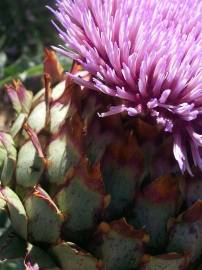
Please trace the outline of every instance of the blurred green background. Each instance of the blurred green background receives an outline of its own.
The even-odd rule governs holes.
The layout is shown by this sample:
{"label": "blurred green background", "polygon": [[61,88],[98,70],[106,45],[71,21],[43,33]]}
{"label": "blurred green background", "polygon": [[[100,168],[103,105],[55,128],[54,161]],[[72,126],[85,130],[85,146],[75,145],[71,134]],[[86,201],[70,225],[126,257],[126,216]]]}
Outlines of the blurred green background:
{"label": "blurred green background", "polygon": [[[42,74],[43,66],[42,67],[43,52],[45,47],[51,48],[49,46],[58,44],[56,31],[51,23],[52,15],[50,11],[45,7],[48,5],[53,7],[55,2],[54,0],[0,0],[0,88],[2,88],[4,84],[9,82],[14,78],[19,78],[29,86],[40,87],[33,85],[34,78],[36,78]],[[67,64],[64,59],[62,59],[63,63]]]}

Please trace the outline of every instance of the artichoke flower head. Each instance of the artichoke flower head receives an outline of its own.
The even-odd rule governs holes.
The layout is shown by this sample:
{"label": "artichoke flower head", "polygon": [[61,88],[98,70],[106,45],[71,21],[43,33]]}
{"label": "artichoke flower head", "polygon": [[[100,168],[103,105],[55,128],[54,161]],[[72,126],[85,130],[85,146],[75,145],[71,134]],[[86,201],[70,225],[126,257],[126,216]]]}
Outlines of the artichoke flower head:
{"label": "artichoke flower head", "polygon": [[104,116],[125,112],[132,117],[143,116],[156,123],[166,132],[171,133],[173,140],[173,152],[182,172],[188,171],[192,175],[190,163],[202,169],[202,156],[201,152],[202,142],[202,21],[202,0],[168,0],[164,1],[152,0],[57,0],[56,9],[52,10],[58,22],[54,23],[65,46],[56,47],[58,52],[79,62],[92,78],[88,82],[75,75],[71,75],[77,83],[120,99],[120,105],[110,107],[108,112],[104,112],[99,115]]}

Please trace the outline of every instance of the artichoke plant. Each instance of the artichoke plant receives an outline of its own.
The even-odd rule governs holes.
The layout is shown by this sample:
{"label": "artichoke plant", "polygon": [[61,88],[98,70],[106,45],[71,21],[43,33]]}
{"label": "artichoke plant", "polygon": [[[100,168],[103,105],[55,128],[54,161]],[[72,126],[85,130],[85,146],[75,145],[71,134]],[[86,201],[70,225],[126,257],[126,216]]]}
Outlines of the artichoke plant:
{"label": "artichoke plant", "polygon": [[13,267],[17,269],[80,270],[202,270],[202,216],[201,133],[202,37],[202,2],[198,0],[169,0],[162,2],[155,0],[57,0],[57,8],[51,10],[55,15],[60,26],[54,23],[66,46],[55,49],[73,60],[72,69],[66,74],[57,60],[54,52],[46,50],[44,64],[44,88],[34,96],[19,80],[5,87],[16,114],[16,118],[9,132],[0,132],[0,203],[1,215],[8,214],[9,220],[4,225],[0,239],[0,258],[2,267]]}

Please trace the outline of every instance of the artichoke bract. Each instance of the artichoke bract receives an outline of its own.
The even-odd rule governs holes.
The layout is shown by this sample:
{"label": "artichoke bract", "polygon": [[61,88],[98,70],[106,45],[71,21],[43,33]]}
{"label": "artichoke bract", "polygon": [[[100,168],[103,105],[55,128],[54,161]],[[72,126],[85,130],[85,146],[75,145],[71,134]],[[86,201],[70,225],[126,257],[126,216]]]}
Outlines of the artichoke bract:
{"label": "artichoke bract", "polygon": [[198,0],[183,1],[168,0],[163,3],[156,0],[129,0],[57,0],[57,9],[53,10],[62,28],[57,27],[61,37],[70,50],[56,49],[73,59],[71,70],[65,74],[53,51],[45,50],[44,71],[44,88],[34,96],[19,80],[5,87],[14,109],[16,117],[9,131],[0,131],[0,227],[0,262],[2,267],[31,270],[199,270],[202,264],[202,175],[200,171],[201,165],[201,52],[201,28],[202,2]]}

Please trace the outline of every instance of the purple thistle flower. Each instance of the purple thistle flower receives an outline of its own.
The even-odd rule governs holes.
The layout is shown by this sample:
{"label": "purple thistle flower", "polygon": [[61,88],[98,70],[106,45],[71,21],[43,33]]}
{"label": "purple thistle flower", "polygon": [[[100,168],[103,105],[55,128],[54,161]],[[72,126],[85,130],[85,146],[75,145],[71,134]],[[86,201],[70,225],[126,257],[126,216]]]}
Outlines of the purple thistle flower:
{"label": "purple thistle flower", "polygon": [[191,170],[188,159],[188,152],[190,151],[194,164],[202,170],[202,156],[201,152],[202,142],[202,20],[202,0],[196,0],[112,0],[57,0],[57,11],[52,10],[60,24],[61,28],[56,25],[60,36],[67,47],[56,48],[61,53],[79,62],[91,75],[91,81],[87,82],[78,77],[74,76],[75,81],[83,85],[103,92],[109,95],[119,97],[123,105],[110,108],[109,112],[102,113],[101,117],[125,111],[131,116],[142,114],[149,116],[162,126],[165,131],[172,133],[174,142],[173,153],[183,173],[186,169],[191,175]]}

